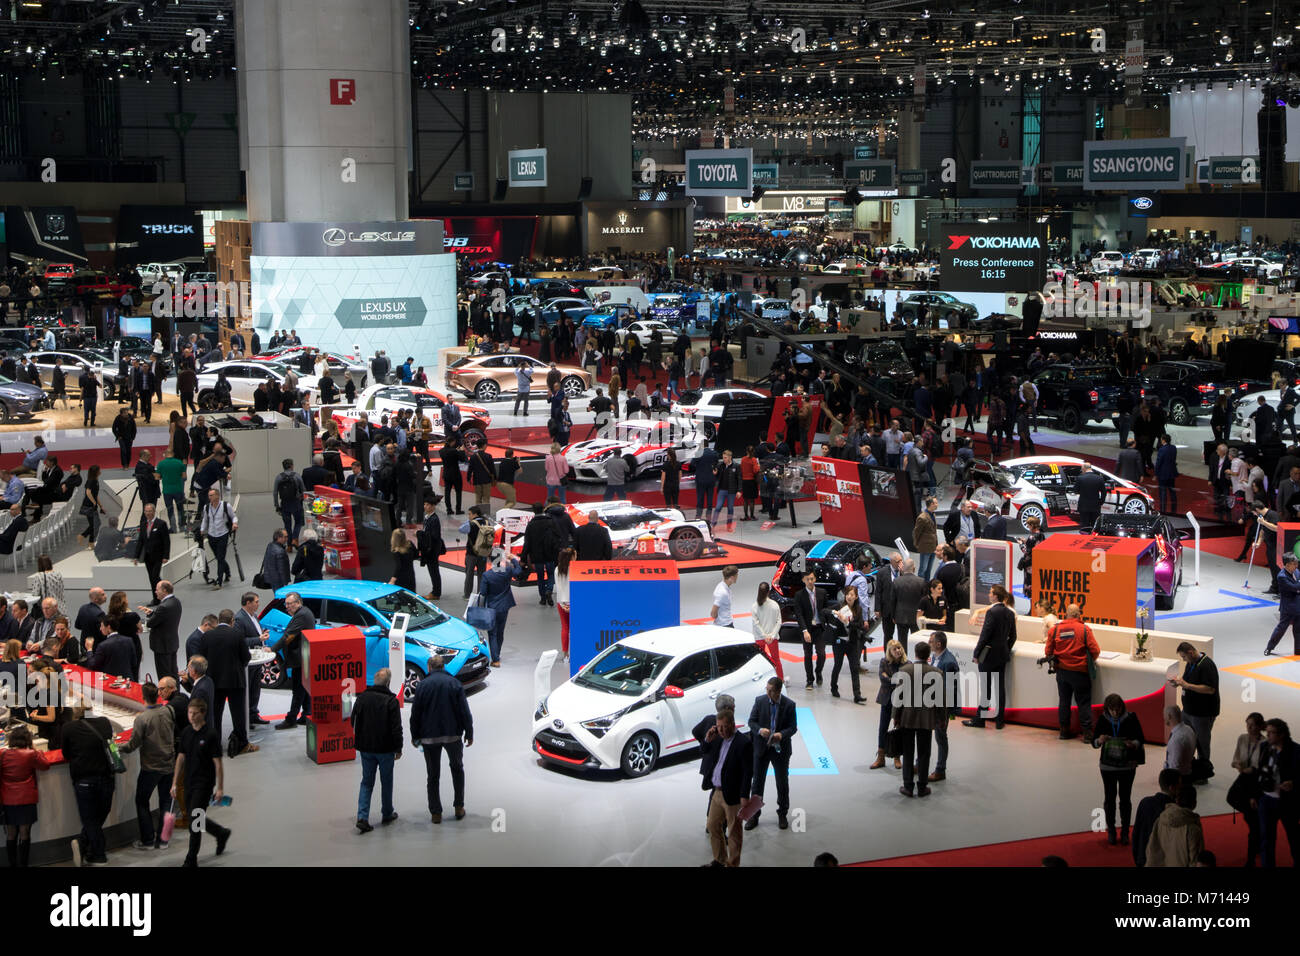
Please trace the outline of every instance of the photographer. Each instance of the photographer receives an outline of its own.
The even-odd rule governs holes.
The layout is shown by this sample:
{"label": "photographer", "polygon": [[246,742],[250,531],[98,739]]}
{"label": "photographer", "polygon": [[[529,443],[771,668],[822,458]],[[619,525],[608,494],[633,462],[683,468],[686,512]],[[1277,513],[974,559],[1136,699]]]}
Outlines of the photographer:
{"label": "photographer", "polygon": [[1089,626],[1081,620],[1081,609],[1076,603],[1066,608],[1066,619],[1057,624],[1046,636],[1045,658],[1056,658],[1056,680],[1059,694],[1058,721],[1060,728],[1060,739],[1072,739],[1070,708],[1072,694],[1078,709],[1080,727],[1085,743],[1092,744],[1091,679],[1092,661],[1100,654],[1100,648]]}

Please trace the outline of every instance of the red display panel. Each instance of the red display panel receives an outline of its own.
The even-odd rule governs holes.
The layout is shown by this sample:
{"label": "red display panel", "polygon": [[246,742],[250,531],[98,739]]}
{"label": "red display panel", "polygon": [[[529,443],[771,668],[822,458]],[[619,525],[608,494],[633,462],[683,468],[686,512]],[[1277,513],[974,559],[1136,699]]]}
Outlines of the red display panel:
{"label": "red display panel", "polygon": [[826,534],[864,542],[870,540],[866,511],[860,480],[860,471],[858,462],[840,459],[815,457],[810,460],[814,473],[816,492]]}
{"label": "red display panel", "polygon": [[524,259],[531,259],[537,224],[537,217],[454,217],[443,220],[445,250],[471,261],[496,262],[515,264]]}

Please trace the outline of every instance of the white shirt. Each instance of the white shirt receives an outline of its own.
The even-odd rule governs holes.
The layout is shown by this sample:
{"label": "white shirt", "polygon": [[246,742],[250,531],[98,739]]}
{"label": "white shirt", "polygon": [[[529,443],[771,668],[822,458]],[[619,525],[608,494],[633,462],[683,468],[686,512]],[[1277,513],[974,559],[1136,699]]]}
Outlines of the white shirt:
{"label": "white shirt", "polygon": [[[203,516],[200,530],[212,537],[221,537],[230,533],[231,525],[227,520],[226,512],[230,505],[223,501],[213,507],[210,503],[204,506]],[[229,509],[230,517],[234,523],[237,523],[237,518],[234,513],[233,509]]]}
{"label": "white shirt", "polygon": [[752,631],[756,639],[772,639],[777,637],[781,621],[781,614],[779,606],[770,598],[761,604],[755,603],[752,608]]}
{"label": "white shirt", "polygon": [[717,615],[714,623],[718,626],[727,626],[733,624],[732,611],[731,591],[725,582],[719,582],[715,588],[713,595],[713,605],[717,607]]}

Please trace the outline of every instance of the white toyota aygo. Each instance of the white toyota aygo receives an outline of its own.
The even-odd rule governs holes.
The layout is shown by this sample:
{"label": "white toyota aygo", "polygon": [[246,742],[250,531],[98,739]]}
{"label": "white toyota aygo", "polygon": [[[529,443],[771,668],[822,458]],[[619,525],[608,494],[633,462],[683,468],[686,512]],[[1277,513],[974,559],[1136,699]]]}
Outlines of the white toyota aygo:
{"label": "white toyota aygo", "polygon": [[746,632],[710,625],[681,625],[634,634],[614,642],[537,705],[533,728],[533,750],[545,763],[577,769],[620,769],[628,778],[648,775],[662,756],[689,751],[699,746],[692,730],[702,721],[715,714],[717,696],[727,693],[736,699],[736,724],[744,726],[756,697],[764,693],[767,680],[776,675],[772,664]]}

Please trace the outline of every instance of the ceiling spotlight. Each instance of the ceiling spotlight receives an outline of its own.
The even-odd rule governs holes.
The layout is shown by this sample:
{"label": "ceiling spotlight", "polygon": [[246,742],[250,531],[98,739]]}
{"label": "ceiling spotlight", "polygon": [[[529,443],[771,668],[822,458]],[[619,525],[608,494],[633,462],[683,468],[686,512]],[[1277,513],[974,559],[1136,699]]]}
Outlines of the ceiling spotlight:
{"label": "ceiling spotlight", "polygon": [[1221,46],[1228,46],[1231,42],[1231,37],[1225,33],[1221,35],[1219,42]]}

